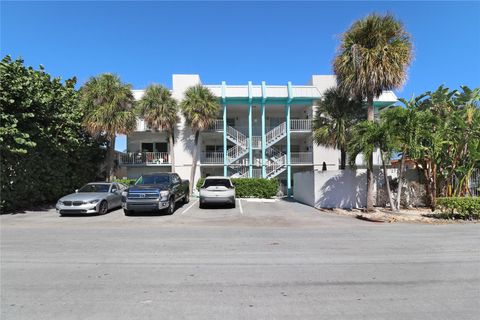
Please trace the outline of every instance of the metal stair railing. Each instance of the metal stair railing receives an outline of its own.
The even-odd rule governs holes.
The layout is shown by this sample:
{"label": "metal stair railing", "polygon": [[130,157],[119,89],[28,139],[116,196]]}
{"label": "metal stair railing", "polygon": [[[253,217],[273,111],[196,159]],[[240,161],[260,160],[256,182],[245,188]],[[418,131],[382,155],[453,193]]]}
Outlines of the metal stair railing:
{"label": "metal stair railing", "polygon": [[271,178],[275,177],[281,173],[286,170],[286,155],[282,155],[279,159],[275,160],[269,165],[267,165],[266,170],[267,178]]}
{"label": "metal stair railing", "polygon": [[280,140],[286,136],[286,122],[283,122],[266,133],[266,146],[268,147],[272,145]]}
{"label": "metal stair railing", "polygon": [[246,148],[248,143],[247,138],[244,134],[234,128],[230,126],[228,126],[227,129],[227,138],[233,142],[238,145],[242,145],[245,149]]}

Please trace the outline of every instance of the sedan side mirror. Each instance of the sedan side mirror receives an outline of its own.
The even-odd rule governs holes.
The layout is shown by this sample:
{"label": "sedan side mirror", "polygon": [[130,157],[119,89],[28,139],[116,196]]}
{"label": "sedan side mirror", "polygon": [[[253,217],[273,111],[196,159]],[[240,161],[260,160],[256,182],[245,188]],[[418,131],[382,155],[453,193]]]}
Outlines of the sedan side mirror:
{"label": "sedan side mirror", "polygon": [[116,193],[117,189],[113,188],[111,191],[111,193]]}

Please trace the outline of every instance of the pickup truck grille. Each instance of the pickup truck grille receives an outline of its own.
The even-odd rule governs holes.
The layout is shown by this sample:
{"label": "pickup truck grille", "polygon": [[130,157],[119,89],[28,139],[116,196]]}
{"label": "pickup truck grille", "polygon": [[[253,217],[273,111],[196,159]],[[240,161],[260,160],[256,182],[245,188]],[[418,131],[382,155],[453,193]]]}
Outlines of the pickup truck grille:
{"label": "pickup truck grille", "polygon": [[159,192],[129,192],[127,198],[130,199],[158,199],[160,196]]}

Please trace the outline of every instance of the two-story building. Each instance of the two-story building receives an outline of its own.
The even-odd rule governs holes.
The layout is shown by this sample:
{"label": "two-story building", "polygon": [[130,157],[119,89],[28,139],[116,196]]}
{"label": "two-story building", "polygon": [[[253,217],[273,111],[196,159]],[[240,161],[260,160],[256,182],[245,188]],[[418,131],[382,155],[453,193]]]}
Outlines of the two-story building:
{"label": "two-story building", "polygon": [[[325,167],[329,170],[338,169],[340,154],[338,150],[317,146],[312,140],[312,120],[315,109],[315,102],[320,99],[325,90],[336,85],[335,75],[312,75],[309,85],[297,85],[289,83],[282,85],[259,84],[231,85],[225,83],[206,85],[218,99],[220,106],[218,117],[210,128],[201,133],[199,143],[198,169],[195,180],[210,175],[221,175],[237,177],[250,177],[279,178],[285,193],[292,189],[292,174],[299,171],[320,170]],[[192,165],[194,142],[193,132],[187,127],[183,118],[175,131],[174,164],[171,162],[167,134],[147,127],[141,118],[138,122],[136,131],[127,137],[127,152],[120,155],[119,162],[121,166],[126,166],[128,178],[135,178],[143,173],[169,171],[173,169],[182,177],[189,178]],[[201,83],[199,75],[180,75],[174,74],[172,78],[172,96],[181,102],[184,92],[188,87]],[[393,92],[386,92],[375,101],[375,111],[395,103],[397,99]],[[141,99],[144,90],[134,90],[135,99]]]}

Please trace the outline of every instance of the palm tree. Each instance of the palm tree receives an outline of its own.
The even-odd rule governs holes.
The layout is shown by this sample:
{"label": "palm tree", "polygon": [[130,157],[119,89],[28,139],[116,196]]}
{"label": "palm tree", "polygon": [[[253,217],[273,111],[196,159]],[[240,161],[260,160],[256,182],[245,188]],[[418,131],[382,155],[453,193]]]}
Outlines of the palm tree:
{"label": "palm tree", "polygon": [[106,73],[89,79],[80,90],[80,100],[84,110],[84,118],[83,123],[86,129],[92,134],[97,136],[101,135],[105,137],[107,142],[107,152],[106,175],[107,182],[112,180],[113,176],[115,141],[117,134],[127,134],[133,131],[136,125],[136,118],[133,106],[134,104],[134,98],[131,89],[131,85],[122,83],[119,77],[113,74]]}
{"label": "palm tree", "polygon": [[322,100],[319,101],[314,117],[313,126],[313,137],[316,144],[339,149],[341,154],[341,160],[340,169],[344,171],[346,164],[346,153],[347,143],[351,137],[351,129],[362,117],[362,102],[358,100],[354,100],[342,94],[336,86],[325,91]]}
{"label": "palm tree", "polygon": [[198,155],[198,141],[200,132],[208,128],[216,118],[220,109],[220,105],[216,96],[207,88],[199,84],[188,88],[185,92],[183,101],[181,103],[181,108],[186,121],[187,126],[189,126],[194,133],[194,145],[191,174],[190,179],[190,192],[193,192],[194,181]]}
{"label": "palm tree", "polygon": [[[373,157],[374,150],[378,148],[381,156],[384,180],[385,185],[391,209],[393,212],[396,208],[393,198],[388,177],[387,165],[395,149],[395,143],[388,123],[382,123],[367,121],[363,121],[355,126],[352,133],[355,138],[348,141],[348,153],[350,165],[355,166],[356,157],[361,153],[365,159]],[[372,170],[372,162],[367,161],[367,169]]]}
{"label": "palm tree", "polygon": [[390,108],[384,111],[381,116],[382,121],[388,126],[399,151],[400,161],[400,165],[398,173],[398,189],[396,203],[396,211],[400,209],[402,191],[405,183],[404,179],[405,161],[408,158],[413,158],[417,155],[419,148],[418,141],[420,134],[421,125],[418,113],[419,106],[423,103],[426,94],[423,94],[408,100],[401,98],[399,100],[405,107],[398,107]]}
{"label": "palm tree", "polygon": [[169,147],[172,172],[175,171],[174,167],[175,163],[174,152],[174,132],[176,125],[180,120],[178,113],[178,105],[176,100],[172,96],[168,89],[160,85],[150,85],[145,91],[144,95],[138,103],[137,107],[139,115],[144,118],[145,121],[149,127],[159,129],[167,132],[169,141]]}
{"label": "palm tree", "polygon": [[[372,14],[355,22],[343,35],[338,55],[334,58],[333,68],[336,75],[338,84],[342,91],[351,96],[360,98],[367,101],[368,110],[367,121],[374,121],[374,109],[373,104],[374,98],[379,97],[383,91],[398,88],[405,82],[407,75],[406,71],[412,59],[412,46],[409,35],[404,29],[402,23],[398,21],[391,15],[383,15]],[[371,162],[367,171],[367,210],[373,210],[374,197],[373,192],[373,159],[371,156],[367,161]]]}

